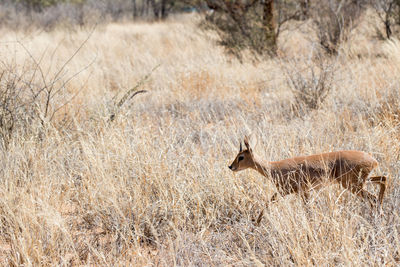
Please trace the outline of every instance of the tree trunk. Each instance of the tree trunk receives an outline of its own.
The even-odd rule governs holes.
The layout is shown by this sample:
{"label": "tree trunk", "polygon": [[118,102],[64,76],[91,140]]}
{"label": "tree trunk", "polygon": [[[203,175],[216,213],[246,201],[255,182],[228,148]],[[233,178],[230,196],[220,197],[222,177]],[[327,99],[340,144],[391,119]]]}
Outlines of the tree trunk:
{"label": "tree trunk", "polygon": [[167,0],[161,0],[161,19],[165,19],[167,16],[168,15],[167,10]]}
{"label": "tree trunk", "polygon": [[263,24],[265,28],[266,41],[271,53],[276,55],[277,50],[275,26],[274,20],[273,9],[273,0],[264,0],[263,15]]}
{"label": "tree trunk", "polygon": [[309,16],[309,12],[310,0],[301,0],[300,6],[301,8],[301,15],[302,19],[307,19]]}
{"label": "tree trunk", "polygon": [[145,3],[146,3],[145,8],[145,15],[148,16],[149,16],[150,10],[151,0],[146,0]]}
{"label": "tree trunk", "polygon": [[385,28],[387,39],[390,39],[392,34],[391,25],[391,20],[390,22],[391,17],[392,9],[394,2],[393,0],[389,5],[389,6],[386,12],[386,15],[384,23],[385,24]]}
{"label": "tree trunk", "polygon": [[385,22],[385,30],[387,39],[390,39],[391,38],[392,32],[390,22],[391,21],[387,20]]}
{"label": "tree trunk", "polygon": [[132,0],[132,7],[133,11],[132,9],[133,13],[132,11],[133,19],[136,19],[137,15],[137,11],[136,0]]}
{"label": "tree trunk", "polygon": [[159,19],[160,12],[158,4],[155,0],[150,0],[151,5],[153,10],[154,17],[157,19]]}

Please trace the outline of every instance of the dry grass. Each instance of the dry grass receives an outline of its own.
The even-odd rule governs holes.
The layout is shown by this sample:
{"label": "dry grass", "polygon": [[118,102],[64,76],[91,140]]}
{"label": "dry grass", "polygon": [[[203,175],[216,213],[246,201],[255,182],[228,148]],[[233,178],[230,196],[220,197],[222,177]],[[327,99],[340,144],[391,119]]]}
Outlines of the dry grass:
{"label": "dry grass", "polygon": [[[210,36],[196,30],[197,17],[182,17],[164,23],[144,24],[109,24],[97,28],[88,41],[62,72],[62,81],[79,72],[77,76],[67,83],[52,105],[59,106],[79,92],[66,107],[60,109],[52,120],[37,131],[13,133],[8,149],[0,152],[0,257],[2,265],[138,265],[189,266],[200,265],[243,266],[274,265],[278,266],[331,265],[357,266],[372,265],[397,265],[400,259],[400,202],[399,171],[400,133],[399,104],[399,42],[381,43],[379,57],[367,51],[362,57],[355,57],[349,52],[338,60],[332,89],[319,109],[309,111],[299,116],[292,108],[295,100],[284,73],[275,60],[253,63],[249,59],[242,64],[224,54]],[[234,174],[227,167],[236,154],[240,138],[254,131],[260,139],[257,153],[268,159],[275,160],[293,156],[343,149],[355,149],[371,152],[381,164],[376,173],[388,175],[390,179],[381,214],[334,184],[312,195],[312,201],[306,209],[294,195],[284,198],[269,208],[260,227],[255,227],[252,221],[275,189],[269,181],[255,172],[247,171]],[[24,77],[31,77],[34,64],[27,51],[36,59],[49,82],[87,37],[91,30],[83,29],[72,32],[60,29],[49,32],[34,31],[29,34],[1,29],[0,52],[5,66],[11,66]],[[149,93],[137,95],[112,123],[108,121],[114,95],[120,97],[158,64],[162,64],[143,87]],[[296,56],[309,60],[310,50]],[[357,49],[368,46],[368,40],[363,40]],[[301,38],[301,48],[306,47],[307,38]],[[290,46],[286,44],[284,53],[290,54]],[[35,76],[38,84],[44,81]]]}

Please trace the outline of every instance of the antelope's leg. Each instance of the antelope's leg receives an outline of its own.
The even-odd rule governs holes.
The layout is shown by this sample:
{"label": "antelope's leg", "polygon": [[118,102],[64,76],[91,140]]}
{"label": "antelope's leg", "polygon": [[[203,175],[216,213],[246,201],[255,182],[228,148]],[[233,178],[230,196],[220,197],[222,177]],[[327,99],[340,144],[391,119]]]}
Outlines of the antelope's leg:
{"label": "antelope's leg", "polygon": [[382,204],[383,199],[386,187],[386,185],[387,177],[383,176],[376,176],[374,177],[370,177],[369,179],[372,183],[379,184],[380,186],[380,190],[378,200],[379,198],[379,203]]}
{"label": "antelope's leg", "polygon": [[[274,193],[274,194],[271,198],[269,202],[266,204],[265,209],[267,209],[269,205],[269,203],[272,203],[276,202],[278,195],[278,193]],[[264,213],[264,209],[263,208],[257,218],[256,222],[256,226],[258,226],[260,223],[262,219]]]}
{"label": "antelope's leg", "polygon": [[374,195],[363,189],[359,187],[351,187],[351,192],[364,199],[369,201],[369,202],[372,208],[375,204],[376,204],[378,200]]}

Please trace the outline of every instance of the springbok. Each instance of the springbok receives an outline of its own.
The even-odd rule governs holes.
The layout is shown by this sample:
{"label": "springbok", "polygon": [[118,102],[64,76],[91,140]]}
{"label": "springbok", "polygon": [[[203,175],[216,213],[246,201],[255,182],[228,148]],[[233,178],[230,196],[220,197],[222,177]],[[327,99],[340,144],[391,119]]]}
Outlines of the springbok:
{"label": "springbok", "polygon": [[[279,194],[283,196],[294,193],[298,193],[302,197],[304,202],[309,199],[309,190],[319,188],[324,185],[324,181],[335,181],[358,196],[368,200],[372,206],[377,203],[378,199],[380,204],[382,203],[386,186],[386,176],[369,177],[370,181],[380,185],[379,199],[367,191],[362,188],[372,170],[378,166],[378,162],[369,154],[361,151],[339,151],[291,158],[283,160],[268,162],[260,160],[253,151],[257,143],[256,137],[253,133],[249,139],[246,135],[244,139],[244,143],[247,149],[243,150],[241,142],[238,155],[229,167],[234,172],[251,168],[263,175],[271,178],[276,187],[278,192],[273,195],[270,202],[274,202]],[[259,224],[263,215],[263,210],[258,217],[257,224]]]}

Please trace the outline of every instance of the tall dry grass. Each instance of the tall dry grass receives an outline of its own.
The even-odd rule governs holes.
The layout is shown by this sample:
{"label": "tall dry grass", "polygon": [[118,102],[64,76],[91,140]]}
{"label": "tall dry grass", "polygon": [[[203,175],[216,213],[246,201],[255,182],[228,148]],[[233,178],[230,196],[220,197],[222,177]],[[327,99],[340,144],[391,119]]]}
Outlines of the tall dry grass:
{"label": "tall dry grass", "polygon": [[[60,28],[50,32],[34,31],[27,33],[1,29],[0,51],[3,67],[22,77],[22,82],[33,76],[32,84],[37,88],[53,81],[56,74],[62,70],[56,82],[60,91],[51,102],[53,110],[61,106],[52,118],[42,123],[23,126],[33,127],[36,131],[14,131],[7,147],[0,152],[0,256],[2,265],[165,265],[192,266],[196,265],[247,266],[270,265],[283,266],[326,265],[396,265],[400,259],[399,123],[400,44],[396,41],[374,44],[377,50],[370,51],[371,39],[358,40],[357,51],[345,45],[341,58],[337,58],[334,79],[328,95],[319,109],[298,112],[294,107],[297,103],[281,65],[301,69],[313,60],[310,41],[300,30],[284,37],[281,54],[298,56],[296,62],[274,60],[255,62],[250,59],[240,63],[214,44],[214,36],[198,31],[196,17],[180,17],[163,23],[111,24],[97,27],[75,57],[71,57],[90,35],[91,29],[84,28],[71,32]],[[258,154],[269,160],[342,149],[355,149],[370,152],[381,164],[375,173],[388,175],[389,181],[381,213],[370,209],[369,205],[333,184],[314,193],[307,208],[294,196],[285,197],[269,208],[259,228],[252,221],[275,190],[269,180],[252,171],[232,173],[227,167],[237,152],[240,139],[254,131],[259,138]],[[141,87],[149,93],[138,95],[127,103],[112,123],[109,118],[113,103],[159,64],[149,81]],[[42,69],[44,78],[33,71]],[[375,187],[368,186],[369,190],[376,193]]]}

